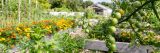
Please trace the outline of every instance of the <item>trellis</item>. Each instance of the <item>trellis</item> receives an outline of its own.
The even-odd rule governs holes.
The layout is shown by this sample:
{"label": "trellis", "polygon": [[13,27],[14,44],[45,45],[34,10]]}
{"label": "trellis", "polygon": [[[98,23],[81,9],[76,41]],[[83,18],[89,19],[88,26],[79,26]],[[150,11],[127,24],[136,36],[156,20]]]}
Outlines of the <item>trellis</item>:
{"label": "trellis", "polygon": [[0,2],[1,2],[1,6],[0,10],[1,8],[0,13],[1,13],[0,16],[1,14],[0,18],[1,22],[0,20],[0,24],[2,24],[0,27],[5,27],[7,25],[6,22],[9,22],[13,24],[14,22],[14,24],[17,23],[21,23],[25,21],[28,21],[40,19],[39,17],[40,17],[42,13],[41,9],[42,10],[41,6],[39,5],[38,0],[2,0]]}

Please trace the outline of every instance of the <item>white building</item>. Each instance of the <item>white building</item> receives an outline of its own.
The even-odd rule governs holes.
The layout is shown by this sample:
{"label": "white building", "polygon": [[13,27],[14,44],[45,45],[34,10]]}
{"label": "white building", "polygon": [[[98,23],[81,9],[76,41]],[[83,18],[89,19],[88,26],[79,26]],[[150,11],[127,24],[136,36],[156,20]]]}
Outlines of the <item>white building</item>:
{"label": "white building", "polygon": [[105,17],[109,17],[112,13],[112,9],[110,8],[97,3],[98,4],[93,4],[91,7],[94,9],[97,14],[102,15]]}
{"label": "white building", "polygon": [[54,16],[78,16],[76,15],[80,16],[84,16],[85,13],[83,12],[50,12],[48,13]]}

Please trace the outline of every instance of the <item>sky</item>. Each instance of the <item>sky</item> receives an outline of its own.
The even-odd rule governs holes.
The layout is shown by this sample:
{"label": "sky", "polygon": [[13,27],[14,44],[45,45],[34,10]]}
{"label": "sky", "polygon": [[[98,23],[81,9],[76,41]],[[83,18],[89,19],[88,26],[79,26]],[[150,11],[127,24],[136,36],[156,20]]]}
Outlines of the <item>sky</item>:
{"label": "sky", "polygon": [[[90,0],[93,1],[95,3],[102,2],[106,2],[111,3],[111,0]],[[86,1],[88,0],[83,0]]]}

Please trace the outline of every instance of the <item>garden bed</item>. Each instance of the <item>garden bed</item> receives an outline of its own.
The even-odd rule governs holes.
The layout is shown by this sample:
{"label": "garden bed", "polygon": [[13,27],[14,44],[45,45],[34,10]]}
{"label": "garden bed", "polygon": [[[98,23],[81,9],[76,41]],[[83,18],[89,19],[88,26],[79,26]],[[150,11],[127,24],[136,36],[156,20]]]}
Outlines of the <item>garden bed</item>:
{"label": "garden bed", "polygon": [[[149,53],[153,52],[153,47],[148,45],[144,45],[136,46],[138,45],[130,46],[130,43],[122,42],[116,42],[117,49],[116,52],[119,53]],[[108,51],[108,47],[106,46],[105,41],[95,40],[88,39],[90,40],[86,40],[85,43],[84,49],[93,50],[102,51],[107,52]]]}

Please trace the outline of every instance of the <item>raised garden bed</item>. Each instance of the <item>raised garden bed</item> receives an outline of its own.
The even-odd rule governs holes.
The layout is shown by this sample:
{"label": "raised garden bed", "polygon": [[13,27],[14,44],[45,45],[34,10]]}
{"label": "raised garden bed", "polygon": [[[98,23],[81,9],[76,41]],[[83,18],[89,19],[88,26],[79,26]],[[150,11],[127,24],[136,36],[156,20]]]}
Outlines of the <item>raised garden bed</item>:
{"label": "raised garden bed", "polygon": [[[122,42],[116,42],[116,44],[117,48],[116,53],[149,53],[153,52],[153,47],[148,45],[143,45],[139,46],[133,45],[135,46],[130,46],[130,43]],[[96,40],[85,40],[85,44],[84,49],[93,50],[101,51],[106,52],[108,51],[108,49],[104,41]]]}

